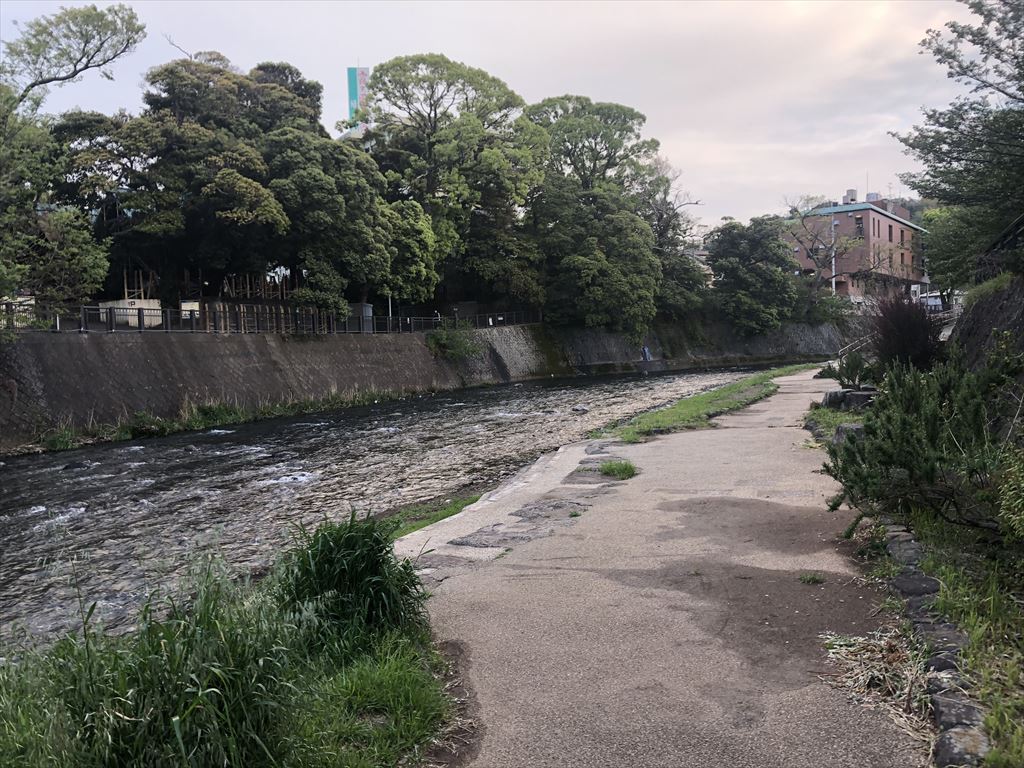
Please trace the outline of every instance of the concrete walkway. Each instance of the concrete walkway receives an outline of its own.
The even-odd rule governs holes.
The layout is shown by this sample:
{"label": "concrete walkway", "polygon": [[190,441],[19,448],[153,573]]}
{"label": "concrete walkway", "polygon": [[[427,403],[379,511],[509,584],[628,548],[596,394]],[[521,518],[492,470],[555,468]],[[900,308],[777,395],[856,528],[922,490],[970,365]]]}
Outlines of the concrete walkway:
{"label": "concrete walkway", "polygon": [[[921,761],[911,742],[883,714],[855,705],[817,678],[828,671],[818,636],[820,632],[864,633],[876,625],[870,614],[881,597],[853,581],[856,571],[834,540],[849,516],[827,514],[824,500],[835,490],[832,481],[819,473],[824,453],[806,446],[809,434],[800,428],[802,414],[825,387],[808,373],[780,379],[781,391],[770,399],[719,420],[718,429],[672,434],[638,446],[592,442],[569,446],[545,458],[461,514],[397,542],[400,554],[419,554],[426,577],[436,585],[429,607],[438,639],[462,644],[483,730],[477,752],[465,763],[476,768],[660,767],[791,768],[913,766]],[[611,454],[633,460],[641,473],[627,482],[606,483],[588,467]],[[821,586],[800,583],[800,573],[817,570],[828,579]]]}

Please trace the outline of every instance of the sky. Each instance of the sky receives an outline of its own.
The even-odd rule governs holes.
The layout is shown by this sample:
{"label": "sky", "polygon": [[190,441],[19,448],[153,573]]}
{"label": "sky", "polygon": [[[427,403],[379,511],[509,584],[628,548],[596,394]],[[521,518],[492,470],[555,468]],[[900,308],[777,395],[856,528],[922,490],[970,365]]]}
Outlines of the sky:
{"label": "sky", "polygon": [[[738,219],[785,210],[785,202],[807,194],[839,199],[847,189],[913,196],[896,175],[918,167],[888,131],[904,132],[920,121],[921,107],[942,107],[962,91],[918,44],[928,30],[970,14],[953,0],[861,0],[673,2],[382,2],[234,0],[147,0],[131,3],[149,31],[145,42],[113,67],[113,82],[90,73],[81,81],[50,92],[43,111],[58,113],[72,108],[140,111],[144,73],[150,68],[181,55],[166,38],[189,52],[218,50],[244,71],[263,61],[287,61],[324,85],[324,124],[329,128],[346,116],[346,67],[377,64],[397,55],[437,52],[498,76],[529,103],[568,92],[628,105],[647,115],[646,135],[661,141],[661,154],[682,172],[679,185],[701,204],[689,210],[709,226],[728,215]],[[17,36],[16,21],[26,21],[79,2],[4,0],[0,5],[0,40]]]}

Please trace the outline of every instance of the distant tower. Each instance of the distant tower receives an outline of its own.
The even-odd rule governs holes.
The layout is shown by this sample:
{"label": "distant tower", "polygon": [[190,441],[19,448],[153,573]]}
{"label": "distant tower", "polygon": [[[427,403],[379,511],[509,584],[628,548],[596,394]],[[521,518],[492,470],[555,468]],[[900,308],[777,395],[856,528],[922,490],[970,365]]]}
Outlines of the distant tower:
{"label": "distant tower", "polygon": [[367,84],[370,72],[369,68],[353,67],[347,68],[348,92],[348,119],[350,120],[354,118],[358,110],[362,109],[366,105],[367,93]]}

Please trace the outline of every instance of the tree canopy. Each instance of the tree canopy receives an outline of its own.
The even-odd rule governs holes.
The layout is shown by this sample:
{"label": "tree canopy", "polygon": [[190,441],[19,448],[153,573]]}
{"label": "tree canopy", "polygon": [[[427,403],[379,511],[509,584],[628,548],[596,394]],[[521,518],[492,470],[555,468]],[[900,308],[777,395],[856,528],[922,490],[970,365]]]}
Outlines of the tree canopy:
{"label": "tree canopy", "polygon": [[[924,109],[924,122],[905,135],[896,135],[910,153],[925,166],[922,172],[903,175],[904,181],[921,194],[958,208],[958,232],[970,229],[969,242],[991,241],[1024,210],[1024,87],[1024,8],[1018,0],[962,0],[976,16],[972,23],[948,22],[943,30],[930,30],[921,44],[946,70],[947,76],[970,89],[946,108]],[[970,262],[977,253],[963,252],[960,257]],[[1015,266],[1024,270],[1024,258]]]}

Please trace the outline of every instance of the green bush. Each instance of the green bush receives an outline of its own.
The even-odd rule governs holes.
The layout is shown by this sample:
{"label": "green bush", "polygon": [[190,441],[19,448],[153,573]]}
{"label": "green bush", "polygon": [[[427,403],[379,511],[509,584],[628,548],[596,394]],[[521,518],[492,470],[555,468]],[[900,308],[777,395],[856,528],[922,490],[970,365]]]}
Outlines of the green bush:
{"label": "green bush", "polygon": [[472,326],[468,321],[455,321],[448,319],[444,319],[439,328],[426,333],[426,342],[428,347],[435,356],[443,357],[453,360],[464,360],[480,354],[481,346],[477,339]]}
{"label": "green bush", "polygon": [[864,384],[874,379],[872,368],[863,355],[857,351],[852,351],[841,359],[838,366],[835,370],[835,378],[841,387],[859,391]]}
{"label": "green bush", "polygon": [[930,374],[897,362],[887,370],[880,393],[865,418],[862,436],[828,447],[829,459],[824,470],[844,485],[842,495],[834,501],[836,507],[844,498],[866,512],[876,507],[906,519],[912,510],[920,510],[949,523],[979,527],[1010,541],[1015,535],[999,512],[997,482],[1004,460],[1005,446],[997,430],[998,414],[990,411],[989,404],[999,402],[1000,379],[969,371],[957,353],[949,362],[937,365]]}
{"label": "green bush", "polygon": [[605,461],[600,465],[599,470],[601,475],[612,477],[618,480],[624,480],[629,479],[636,475],[637,471],[635,465],[631,462],[624,459],[619,461]]}

